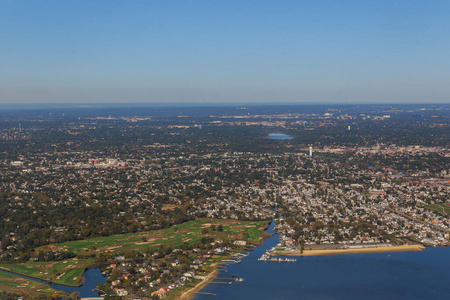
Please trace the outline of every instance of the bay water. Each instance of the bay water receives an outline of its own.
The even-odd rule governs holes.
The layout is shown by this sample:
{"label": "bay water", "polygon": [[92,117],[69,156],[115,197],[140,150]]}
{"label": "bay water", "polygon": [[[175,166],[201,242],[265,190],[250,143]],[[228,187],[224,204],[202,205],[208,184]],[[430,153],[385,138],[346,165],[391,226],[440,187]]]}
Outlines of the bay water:
{"label": "bay water", "polygon": [[[231,286],[226,284],[211,283],[200,292],[218,294],[214,297],[199,294],[195,296],[194,300],[213,299],[217,300],[244,299],[256,299],[260,300],[269,299],[289,300],[296,299],[450,299],[450,248],[428,248],[424,251],[341,255],[306,257],[297,257],[297,262],[258,262],[257,260],[266,250],[272,248],[280,241],[277,234],[265,241],[264,245],[258,247],[239,264],[228,264],[227,272],[221,271],[215,282],[232,282]],[[244,278],[244,282],[236,283],[231,279],[233,275]],[[267,231],[274,233],[273,222]]]}

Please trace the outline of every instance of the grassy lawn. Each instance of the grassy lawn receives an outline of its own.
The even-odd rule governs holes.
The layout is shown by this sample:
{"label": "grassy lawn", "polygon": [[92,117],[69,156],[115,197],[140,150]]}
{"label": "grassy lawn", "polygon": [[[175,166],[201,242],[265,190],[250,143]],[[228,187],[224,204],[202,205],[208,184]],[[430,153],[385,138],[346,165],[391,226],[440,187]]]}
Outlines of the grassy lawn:
{"label": "grassy lawn", "polygon": [[25,291],[30,292],[34,295],[45,294],[50,295],[48,294],[56,291],[49,287],[45,284],[26,279],[10,274],[0,271],[0,290],[8,292],[17,293],[21,294]]}
{"label": "grassy lawn", "polygon": [[64,261],[54,262],[31,262],[16,264],[0,264],[0,267],[7,269],[13,272],[28,276],[46,280],[50,280],[56,283],[77,286],[80,282],[85,268],[91,265],[94,261],[93,259],[85,260],[80,260],[75,258]]}
{"label": "grassy lawn", "polygon": [[77,269],[72,269],[68,271],[59,279],[55,280],[55,283],[58,283],[68,285],[73,285],[79,282],[83,276],[84,270],[83,268],[79,268]]}
{"label": "grassy lawn", "polygon": [[0,264],[0,267],[11,271],[17,273],[32,277],[43,278],[46,276],[42,273],[41,270],[35,267],[30,264],[24,265],[26,264]]}
{"label": "grassy lawn", "polygon": [[435,211],[436,211],[441,214],[445,216],[450,214],[450,206],[447,205],[442,203],[438,203],[440,204],[434,204],[426,205],[425,208]]}
{"label": "grassy lawn", "polygon": [[18,285],[9,281],[9,279],[14,279],[19,277],[5,272],[1,272],[0,270],[0,286],[7,285],[7,286],[12,285],[10,286]]}
{"label": "grassy lawn", "polygon": [[219,238],[226,238],[228,237],[240,239],[245,239],[249,241],[257,241],[263,237],[259,229],[266,222],[248,222],[233,220],[209,219],[205,218],[176,225],[166,229],[146,232],[126,234],[69,242],[48,246],[44,246],[38,249],[46,251],[50,250],[60,250],[64,249],[78,253],[82,252],[88,254],[106,251],[119,252],[130,250],[146,249],[150,247],[157,247],[162,244],[167,245],[178,246],[185,242],[198,242],[203,235],[201,232],[203,228],[207,228],[213,225],[217,227],[222,224],[223,232],[209,230],[207,235]]}
{"label": "grassy lawn", "polygon": [[245,234],[246,239],[250,240],[251,241],[257,241],[261,239],[262,235],[258,228],[253,227],[251,228],[247,228]]}

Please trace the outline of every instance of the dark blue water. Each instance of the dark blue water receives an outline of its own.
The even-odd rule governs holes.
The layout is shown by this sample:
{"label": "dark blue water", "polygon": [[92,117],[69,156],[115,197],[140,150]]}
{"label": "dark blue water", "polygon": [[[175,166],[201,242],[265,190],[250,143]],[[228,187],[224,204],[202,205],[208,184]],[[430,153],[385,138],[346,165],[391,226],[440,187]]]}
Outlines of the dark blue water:
{"label": "dark blue water", "polygon": [[[429,248],[425,251],[414,252],[381,253],[307,257],[298,257],[297,263],[257,262],[261,254],[278,243],[278,234],[266,240],[266,245],[259,246],[247,257],[243,259],[241,264],[232,264],[228,266],[228,273],[221,272],[217,281],[221,281],[220,277],[229,277],[233,274],[245,278],[245,282],[228,285],[210,284],[201,291],[218,294],[214,300],[230,299],[371,299],[450,299],[450,248]],[[195,300],[211,299],[206,296],[198,295]],[[273,233],[273,223],[268,231]]]}
{"label": "dark blue water", "polygon": [[294,139],[290,136],[282,133],[271,133],[265,138],[268,139],[283,140],[287,140]]}
{"label": "dark blue water", "polygon": [[98,297],[99,294],[97,290],[95,290],[98,284],[102,283],[103,284],[107,281],[107,276],[102,275],[100,269],[96,268],[97,269],[90,269],[84,273],[85,282],[82,286],[78,287],[71,287],[55,284],[50,284],[51,287],[58,290],[63,290],[68,293],[79,292],[81,297]]}
{"label": "dark blue water", "polygon": [[[99,294],[97,290],[93,290],[101,283],[103,284],[107,281],[107,277],[102,275],[100,269],[96,268],[97,269],[90,269],[85,272],[83,276],[85,277],[85,282],[82,286],[78,287],[70,287],[62,285],[56,284],[49,284],[50,287],[57,290],[62,290],[68,293],[79,292],[81,297],[98,297]],[[39,282],[48,284],[47,282],[37,279],[8,272],[8,273],[25,278]],[[0,271],[3,272],[5,271]]]}

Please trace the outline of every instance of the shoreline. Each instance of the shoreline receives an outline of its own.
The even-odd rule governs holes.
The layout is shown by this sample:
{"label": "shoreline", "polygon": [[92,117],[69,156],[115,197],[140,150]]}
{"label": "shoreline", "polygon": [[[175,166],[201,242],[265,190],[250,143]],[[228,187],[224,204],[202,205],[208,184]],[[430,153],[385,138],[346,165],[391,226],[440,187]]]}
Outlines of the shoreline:
{"label": "shoreline", "polygon": [[[190,300],[194,298],[196,294],[195,293],[200,291],[216,279],[219,274],[219,270],[217,268],[218,265],[222,263],[223,259],[219,262],[216,262],[211,264],[210,266],[212,270],[207,276],[207,277],[193,287],[186,290],[181,293],[179,299],[184,300]],[[255,242],[256,246],[255,248],[266,243],[264,241],[275,234],[269,233],[266,230],[269,228],[272,221],[266,223],[263,227],[259,228],[262,234],[262,241]]]}
{"label": "shoreline", "polygon": [[216,266],[219,264],[217,263],[212,263],[210,267],[212,268],[211,272],[206,276],[208,277],[204,279],[197,284],[193,287],[188,289],[188,290],[182,292],[179,299],[184,300],[190,300],[194,298],[196,294],[195,293],[200,291],[209,284],[216,279],[219,273],[219,271]]}
{"label": "shoreline", "polygon": [[427,248],[421,245],[416,244],[414,245],[405,245],[382,247],[359,248],[333,249],[309,250],[304,250],[302,254],[300,251],[288,252],[279,251],[275,251],[273,255],[278,256],[313,256],[336,255],[354,254],[375,253],[400,252],[417,251],[423,251]]}

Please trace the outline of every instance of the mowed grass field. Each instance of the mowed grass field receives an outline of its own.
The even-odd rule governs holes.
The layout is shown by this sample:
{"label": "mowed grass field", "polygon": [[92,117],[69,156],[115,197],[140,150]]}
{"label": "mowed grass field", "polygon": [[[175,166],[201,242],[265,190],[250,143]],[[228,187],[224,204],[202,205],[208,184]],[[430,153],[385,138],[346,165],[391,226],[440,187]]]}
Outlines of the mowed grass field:
{"label": "mowed grass field", "polygon": [[25,288],[31,294],[36,296],[40,294],[47,294],[55,291],[45,284],[26,279],[10,274],[4,272],[0,272],[0,290],[12,293],[21,293]]}
{"label": "mowed grass field", "polygon": [[450,206],[442,203],[438,203],[440,204],[430,204],[425,206],[425,208],[435,211],[436,211],[441,214],[445,216],[450,214]]}
{"label": "mowed grass field", "polygon": [[[141,250],[162,245],[170,245],[175,248],[185,242],[191,243],[200,241],[203,236],[211,236],[224,239],[241,239],[249,241],[257,241],[262,239],[262,234],[259,229],[265,225],[266,221],[252,222],[233,220],[210,219],[205,218],[176,225],[166,229],[147,232],[118,235],[69,242],[45,246],[37,249],[44,251],[67,250],[77,253],[90,254],[108,251],[117,253],[132,250]],[[215,226],[216,228],[220,225],[224,226],[222,232],[210,230],[204,235],[201,230]]]}
{"label": "mowed grass field", "polygon": [[[85,257],[102,253],[122,253],[130,251],[144,251],[150,248],[158,248],[162,245],[176,248],[180,246],[184,243],[191,243],[200,242],[203,236],[233,240],[244,240],[248,242],[260,242],[263,240],[262,229],[267,223],[267,221],[257,221],[253,222],[234,220],[228,220],[204,218],[176,225],[166,229],[147,232],[136,233],[117,235],[63,243],[43,246],[36,249],[36,251],[71,251]],[[4,268],[16,273],[51,281],[56,283],[75,286],[80,284],[85,269],[95,263],[95,258],[85,259],[74,258],[56,262],[30,262],[18,264],[0,264],[0,267]],[[223,231],[218,231],[219,226],[223,226]],[[211,229],[215,227],[216,230]]]}
{"label": "mowed grass field", "polygon": [[14,283],[14,279],[20,278],[18,276],[14,276],[14,275],[3,272],[0,272],[0,286],[17,286],[22,284],[15,282]]}
{"label": "mowed grass field", "polygon": [[259,228],[253,227],[251,228],[247,228],[245,234],[245,238],[246,240],[255,241],[259,240],[261,236],[261,231],[257,229]]}
{"label": "mowed grass field", "polygon": [[94,259],[78,259],[74,258],[63,261],[53,262],[31,262],[16,264],[0,264],[0,267],[9,271],[27,276],[37,278],[44,280],[51,281],[55,283],[75,286],[82,283],[82,277],[85,269],[94,263]]}

